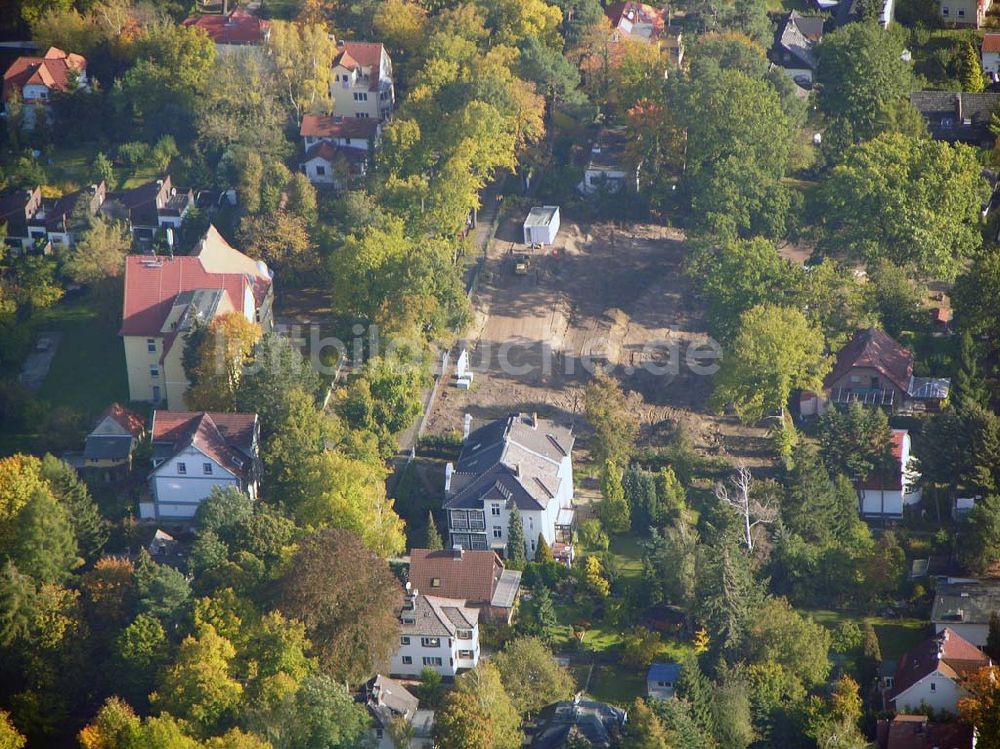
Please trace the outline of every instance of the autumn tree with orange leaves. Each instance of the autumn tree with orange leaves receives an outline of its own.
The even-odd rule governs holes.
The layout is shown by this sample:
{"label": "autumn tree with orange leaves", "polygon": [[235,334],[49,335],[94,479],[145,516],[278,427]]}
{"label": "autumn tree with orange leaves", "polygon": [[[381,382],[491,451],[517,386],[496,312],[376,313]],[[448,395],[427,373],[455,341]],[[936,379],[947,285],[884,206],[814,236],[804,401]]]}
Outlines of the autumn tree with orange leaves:
{"label": "autumn tree with orange leaves", "polygon": [[982,749],[1000,749],[1000,667],[990,666],[974,673],[965,679],[962,685],[969,695],[959,700],[958,706],[960,717],[966,722],[974,726],[977,731],[977,748]]}

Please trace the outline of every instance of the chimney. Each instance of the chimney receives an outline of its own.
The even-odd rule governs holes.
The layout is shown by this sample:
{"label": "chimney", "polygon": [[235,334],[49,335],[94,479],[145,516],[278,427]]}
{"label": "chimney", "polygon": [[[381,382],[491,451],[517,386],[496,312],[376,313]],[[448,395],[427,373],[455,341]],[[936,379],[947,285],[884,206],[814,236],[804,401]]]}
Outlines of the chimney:
{"label": "chimney", "polygon": [[533,429],[537,429],[538,425],[538,421],[537,412],[532,412],[531,416],[532,422],[532,427]]}
{"label": "chimney", "polygon": [[451,462],[447,462],[445,469],[445,483],[444,490],[446,495],[450,493],[451,489],[450,490],[453,475],[454,473],[454,466]]}
{"label": "chimney", "polygon": [[520,477],[520,465],[519,463],[515,463],[513,467],[513,472],[515,477]]}
{"label": "chimney", "polygon": [[467,412],[464,416],[463,436],[463,440],[468,438],[470,433],[472,420],[472,415]]}

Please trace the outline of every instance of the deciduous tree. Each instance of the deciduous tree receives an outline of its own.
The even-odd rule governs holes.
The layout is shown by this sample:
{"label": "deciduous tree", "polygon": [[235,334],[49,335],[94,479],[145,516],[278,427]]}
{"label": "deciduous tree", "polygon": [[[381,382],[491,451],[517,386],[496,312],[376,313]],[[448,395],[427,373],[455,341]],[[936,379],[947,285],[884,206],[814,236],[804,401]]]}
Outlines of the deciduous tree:
{"label": "deciduous tree", "polygon": [[514,705],[504,689],[498,669],[491,662],[483,661],[476,668],[458,677],[454,689],[446,696],[443,707],[436,714],[434,730],[435,738],[441,749],[517,749],[521,744],[520,718]]}
{"label": "deciduous tree", "polygon": [[276,592],[279,607],[286,616],[302,621],[324,671],[334,678],[358,682],[386,663],[397,646],[397,627],[396,610],[402,598],[400,587],[385,561],[364,547],[354,533],[338,528],[327,528],[307,536],[300,544],[287,573],[277,583]]}
{"label": "deciduous tree", "polygon": [[854,257],[873,265],[882,258],[911,268],[924,277],[952,279],[982,245],[979,224],[981,208],[989,193],[973,150],[961,144],[954,145],[929,139],[920,139],[896,133],[887,133],[848,149],[841,164],[835,167],[823,188],[827,231],[823,246],[829,250],[846,250]]}
{"label": "deciduous tree", "polygon": [[247,320],[242,313],[233,311],[214,317],[208,327],[205,337],[201,340],[197,355],[196,379],[186,394],[189,407],[195,410],[222,411],[234,411],[236,397],[245,364],[249,361],[253,350],[261,335],[261,329],[257,324]]}
{"label": "deciduous tree", "polygon": [[541,640],[536,638],[522,638],[509,641],[501,652],[492,659],[498,670],[503,688],[520,714],[532,713],[548,704],[571,697],[575,688],[571,673],[557,662],[551,652]]}

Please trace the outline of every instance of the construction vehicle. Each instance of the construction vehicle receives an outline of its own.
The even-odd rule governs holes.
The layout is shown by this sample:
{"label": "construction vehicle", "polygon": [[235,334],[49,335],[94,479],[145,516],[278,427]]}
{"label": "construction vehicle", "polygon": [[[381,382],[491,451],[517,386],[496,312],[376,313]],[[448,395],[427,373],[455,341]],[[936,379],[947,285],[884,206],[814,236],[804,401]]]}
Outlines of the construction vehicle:
{"label": "construction vehicle", "polygon": [[530,255],[526,253],[513,253],[513,261],[514,273],[517,275],[527,275],[530,269]]}

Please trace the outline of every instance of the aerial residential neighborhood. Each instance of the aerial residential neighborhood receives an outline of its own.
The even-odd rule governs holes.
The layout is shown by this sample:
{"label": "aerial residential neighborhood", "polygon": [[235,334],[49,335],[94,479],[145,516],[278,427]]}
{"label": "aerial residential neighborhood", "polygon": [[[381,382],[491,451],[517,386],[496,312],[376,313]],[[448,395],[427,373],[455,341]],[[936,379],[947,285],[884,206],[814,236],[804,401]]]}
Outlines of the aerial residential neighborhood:
{"label": "aerial residential neighborhood", "polygon": [[972,0],[676,0],[442,0],[11,0],[0,12],[0,749],[1000,749],[1000,6]]}

